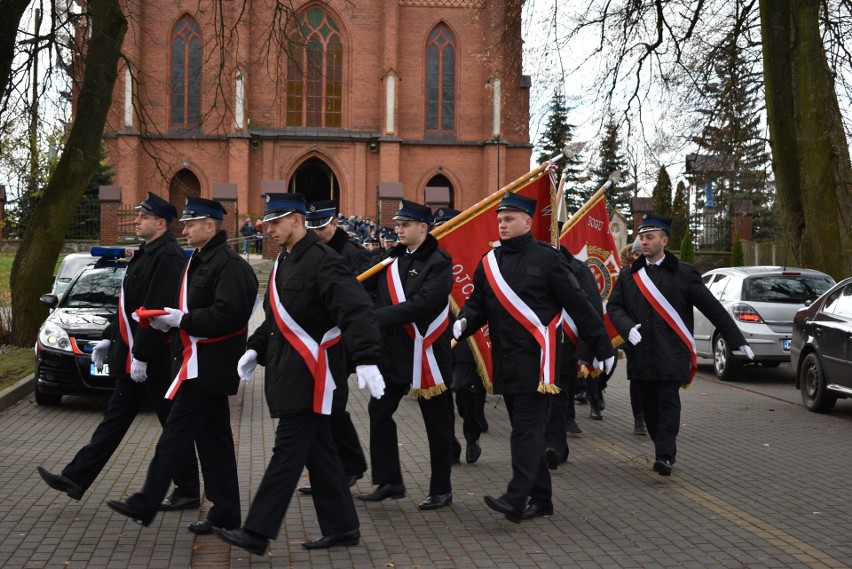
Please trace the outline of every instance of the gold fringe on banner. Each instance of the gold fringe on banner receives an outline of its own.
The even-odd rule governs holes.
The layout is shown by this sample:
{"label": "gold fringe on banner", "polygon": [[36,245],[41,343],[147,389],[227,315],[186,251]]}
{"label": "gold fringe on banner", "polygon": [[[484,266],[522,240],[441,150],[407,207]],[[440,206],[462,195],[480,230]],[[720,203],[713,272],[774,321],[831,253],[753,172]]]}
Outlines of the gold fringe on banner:
{"label": "gold fringe on banner", "polygon": [[561,392],[560,388],[554,384],[548,384],[541,381],[538,386],[537,391],[542,394],[555,395]]}

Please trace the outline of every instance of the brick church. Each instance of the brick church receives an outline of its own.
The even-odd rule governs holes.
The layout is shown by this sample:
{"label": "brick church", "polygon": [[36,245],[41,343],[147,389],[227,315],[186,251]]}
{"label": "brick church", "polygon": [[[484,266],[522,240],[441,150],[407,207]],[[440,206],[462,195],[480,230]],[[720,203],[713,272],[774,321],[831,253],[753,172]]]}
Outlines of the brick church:
{"label": "brick church", "polygon": [[521,0],[350,0],[274,2],[213,2],[148,0],[131,4],[123,51],[130,65],[120,69],[105,135],[108,161],[114,166],[118,200],[124,204],[138,204],[150,190],[183,208],[185,194],[233,201],[239,216],[259,217],[263,210],[263,196],[269,192],[299,191],[310,201],[335,198],[346,215],[380,216],[385,225],[401,198],[464,209],[528,171],[532,147],[529,140],[529,78],[521,74]]}

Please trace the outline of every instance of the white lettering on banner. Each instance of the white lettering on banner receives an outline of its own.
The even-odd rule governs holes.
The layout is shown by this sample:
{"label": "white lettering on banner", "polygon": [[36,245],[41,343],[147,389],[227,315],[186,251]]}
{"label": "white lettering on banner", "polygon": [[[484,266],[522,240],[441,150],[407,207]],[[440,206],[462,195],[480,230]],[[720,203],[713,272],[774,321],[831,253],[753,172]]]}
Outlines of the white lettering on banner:
{"label": "white lettering on banner", "polygon": [[470,274],[464,271],[464,266],[460,264],[453,265],[453,273],[455,282],[460,284],[467,282],[461,288],[462,293],[466,299],[470,297],[474,289],[474,286]]}
{"label": "white lettering on banner", "polygon": [[595,219],[590,216],[588,218],[587,216],[588,225],[594,229],[598,230],[602,230],[604,224],[602,220]]}

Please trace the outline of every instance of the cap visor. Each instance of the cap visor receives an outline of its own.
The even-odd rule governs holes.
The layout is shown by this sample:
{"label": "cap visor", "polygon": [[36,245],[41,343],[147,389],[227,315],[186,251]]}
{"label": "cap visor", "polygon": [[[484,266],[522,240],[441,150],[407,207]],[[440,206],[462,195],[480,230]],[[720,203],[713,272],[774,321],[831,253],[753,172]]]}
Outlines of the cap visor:
{"label": "cap visor", "polygon": [[201,215],[193,213],[189,213],[182,215],[182,217],[178,220],[181,221],[187,221],[204,219],[209,217],[205,215]]}
{"label": "cap visor", "polygon": [[326,226],[332,222],[333,217],[328,217],[330,218],[326,218],[315,220],[305,220],[306,227],[313,229],[321,228]]}
{"label": "cap visor", "polygon": [[292,214],[296,210],[288,210],[290,211],[273,212],[265,215],[262,221],[266,222],[278,219]]}

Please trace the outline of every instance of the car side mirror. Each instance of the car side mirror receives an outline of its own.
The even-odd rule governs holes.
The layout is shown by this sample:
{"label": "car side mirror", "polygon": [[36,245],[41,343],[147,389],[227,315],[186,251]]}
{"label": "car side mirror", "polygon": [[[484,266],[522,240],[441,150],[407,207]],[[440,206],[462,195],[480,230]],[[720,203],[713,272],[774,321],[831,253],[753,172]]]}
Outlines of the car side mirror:
{"label": "car side mirror", "polygon": [[39,300],[50,308],[54,308],[58,305],[59,299],[58,295],[50,294],[45,294],[40,296]]}

